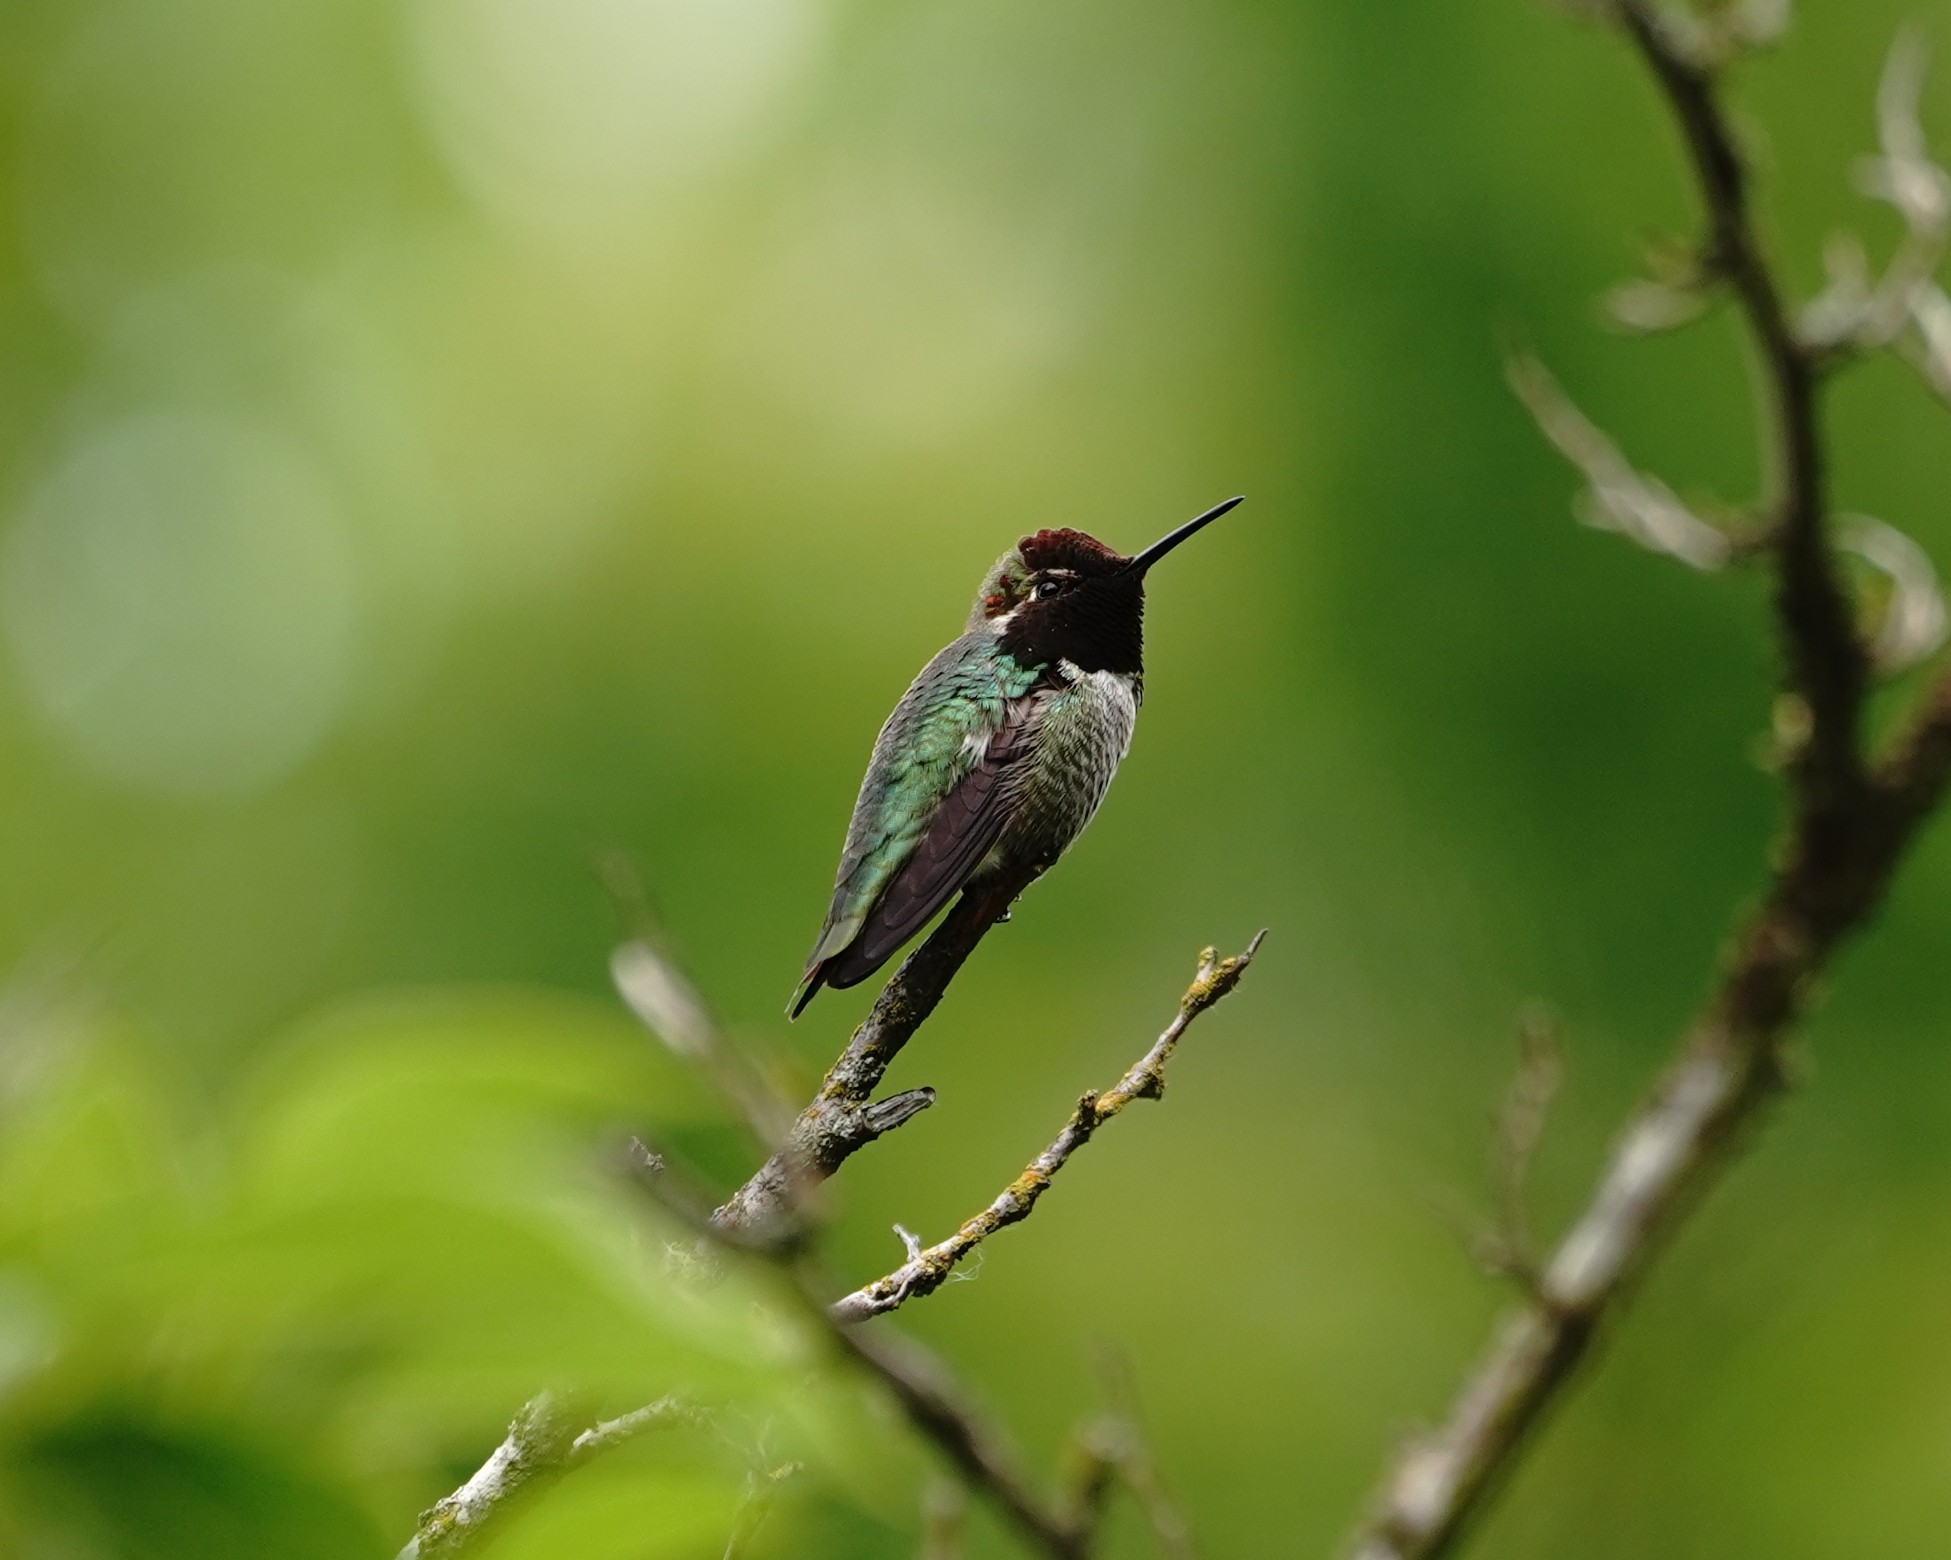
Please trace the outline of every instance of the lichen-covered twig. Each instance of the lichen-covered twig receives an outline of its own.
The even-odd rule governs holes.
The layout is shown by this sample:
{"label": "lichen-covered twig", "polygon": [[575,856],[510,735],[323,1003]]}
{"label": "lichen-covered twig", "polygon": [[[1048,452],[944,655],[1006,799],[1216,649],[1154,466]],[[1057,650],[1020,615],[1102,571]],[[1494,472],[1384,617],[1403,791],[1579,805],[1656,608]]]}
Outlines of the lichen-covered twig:
{"label": "lichen-covered twig", "polygon": [[701,1412],[675,1398],[665,1398],[617,1418],[581,1428],[573,1404],[560,1394],[544,1391],[525,1404],[510,1425],[506,1437],[463,1485],[421,1515],[415,1534],[400,1552],[399,1560],[446,1560],[477,1551],[524,1502],[581,1464],[658,1426],[700,1423]]}
{"label": "lichen-covered twig", "polygon": [[1118,1115],[1135,1099],[1157,1099],[1164,1093],[1164,1067],[1192,1020],[1233,990],[1266,936],[1263,930],[1240,955],[1222,959],[1214,948],[1203,950],[1195,977],[1181,999],[1177,1015],[1142,1058],[1108,1092],[1085,1094],[1056,1139],[996,1198],[946,1240],[926,1250],[911,1249],[909,1262],[834,1303],[829,1312],[841,1324],[854,1324],[891,1311],[942,1286],[960,1260],[992,1234],[1027,1217],[1056,1174],[1103,1123]]}
{"label": "lichen-covered twig", "polygon": [[[703,1220],[655,1174],[647,1182],[679,1217],[735,1248],[766,1254],[805,1269],[793,1259],[810,1231],[805,1208],[808,1192],[857,1150],[933,1103],[933,1091],[920,1088],[876,1103],[871,1096],[899,1051],[934,1010],[953,975],[1034,874],[969,890],[890,981],[809,1104],[782,1136],[770,1129],[777,1109],[760,1076],[722,1037],[682,973],[658,951],[655,938],[642,931],[619,949],[611,971],[626,1002],[674,1051],[695,1061],[760,1137],[780,1146],[732,1199]],[[1005,1438],[976,1411],[942,1364],[906,1339],[845,1329],[822,1301],[809,1294],[810,1306],[845,1353],[883,1380],[916,1429],[940,1448],[968,1483],[992,1500],[1030,1545],[1055,1560],[1085,1560],[1095,1536],[1099,1507],[1053,1506],[1036,1493]],[[518,1495],[552,1481],[579,1461],[669,1416],[660,1403],[571,1437],[569,1412],[555,1395],[544,1392],[523,1407],[502,1446],[467,1484],[429,1511],[400,1560],[460,1554],[489,1532]],[[1044,1181],[1097,1126],[1137,1097],[1156,1097],[1163,1089],[1163,1065],[1191,1019],[1229,992],[1262,940],[1257,936],[1245,954],[1223,961],[1209,948],[1176,1020],[1112,1092],[1096,1101],[1087,1122],[1081,1106],[1041,1172]],[[755,1487],[727,1553],[735,1556],[771,1502],[771,1484]],[[613,866],[607,875],[627,910],[638,897]],[[993,1227],[1022,1218],[1041,1190],[1041,1182],[1016,1212]],[[635,1158],[653,1165],[656,1157],[637,1143]]]}
{"label": "lichen-covered twig", "polygon": [[1621,26],[1650,67],[1680,125],[1708,215],[1707,269],[1734,292],[1757,347],[1768,415],[1762,446],[1771,472],[1770,543],[1794,744],[1788,756],[1789,816],[1768,892],[1739,925],[1715,989],[1664,1079],[1627,1124],[1588,1204],[1542,1268],[1527,1304],[1507,1317],[1439,1430],[1403,1450],[1352,1546],[1358,1560],[1425,1560],[1448,1552],[1584,1358],[1596,1333],[1657,1244],[1724,1166],[1743,1129],[1788,1081],[1781,1048],[1838,945],[1874,912],[1920,823],[1939,803],[1951,772],[1951,671],[1939,675],[1883,758],[1865,755],[1859,727],[1870,659],[1858,633],[1828,532],[1816,398],[1819,371],[1835,360],[1837,341],[1805,339],[1793,328],[1751,219],[1746,170],[1715,90],[1718,61],[1689,50],[1669,15],[1644,0],[1607,0],[1596,8]]}
{"label": "lichen-covered twig", "polygon": [[712,1216],[716,1226],[752,1239],[790,1241],[800,1228],[795,1209],[806,1188],[827,1178],[856,1150],[902,1124],[934,1102],[933,1090],[918,1088],[876,1103],[870,1098],[897,1055],[938,1004],[948,985],[984,934],[1003,916],[1035,874],[1029,871],[965,890],[935,930],[901,965],[826,1076],[814,1100],[795,1118],[779,1150]]}
{"label": "lichen-covered twig", "polygon": [[[810,1253],[802,1249],[808,1181],[819,1179],[818,1161],[797,1158],[790,1141],[742,1191],[747,1215],[730,1217],[738,1198],[706,1220],[663,1172],[644,1179],[668,1210],[716,1241],[783,1262],[796,1277],[795,1287],[842,1352],[881,1380],[919,1433],[937,1446],[969,1485],[986,1496],[1033,1548],[1057,1560],[1083,1560],[1094,1542],[1103,1500],[1049,1502],[1038,1494],[1005,1435],[982,1415],[942,1361],[908,1339],[844,1327],[819,1290]],[[891,1061],[938,1001],[950,978],[1015,895],[1010,884],[976,897],[965,896],[938,930],[903,966],[829,1074],[819,1097],[794,1126],[807,1150],[821,1151],[820,1130],[840,1123],[841,1142],[828,1170],[890,1126],[868,1117],[869,1135],[847,1142],[846,1113],[900,1108],[910,1095],[863,1107]],[[678,1053],[721,1060],[704,1071],[736,1107],[741,1068],[683,974],[656,952],[654,939],[642,937],[621,949],[612,970],[632,1007]],[[1163,1087],[1163,1067],[1191,1019],[1232,990],[1265,932],[1239,958],[1222,960],[1209,948],[1171,1026],[1109,1096],[1091,1124],[1115,1114],[1132,1098],[1156,1097]],[[1127,1433],[1119,1443],[1124,1456],[1102,1474],[1122,1473],[1165,1536],[1183,1530],[1137,1437]],[[1090,1134],[1072,1137],[1069,1127],[1052,1170]],[[937,1537],[943,1546],[956,1541],[951,1523]],[[916,1261],[924,1257],[918,1242],[902,1232]],[[914,1091],[926,1096],[898,1119],[933,1101],[932,1091]],[[655,1161],[639,1143],[634,1158]]]}

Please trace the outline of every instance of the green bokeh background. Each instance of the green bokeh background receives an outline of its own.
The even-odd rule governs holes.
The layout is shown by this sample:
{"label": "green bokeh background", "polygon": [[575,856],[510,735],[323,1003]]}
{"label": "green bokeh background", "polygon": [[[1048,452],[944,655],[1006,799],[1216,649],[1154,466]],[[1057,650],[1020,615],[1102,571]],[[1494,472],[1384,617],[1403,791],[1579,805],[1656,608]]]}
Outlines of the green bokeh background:
{"label": "green bokeh background", "polygon": [[[730,1298],[700,1318],[663,1290],[643,1213],[591,1168],[612,1126],[710,1130],[709,1107],[618,1015],[604,972],[616,925],[590,860],[617,849],[641,863],[667,930],[730,1027],[809,1087],[870,993],[824,994],[796,1027],[779,1016],[818,918],[866,748],[907,678],[956,629],[983,568],[1025,528],[1070,523],[1129,549],[1232,491],[1251,501],[1154,576],[1146,708],[1134,751],[1091,833],[978,954],[891,1083],[938,1087],[939,1105],[846,1169],[833,1255],[856,1281],[973,1211],[1157,1030],[1201,947],[1272,929],[1261,964],[1175,1062],[1170,1098],[1107,1131],[1024,1227],[906,1321],[961,1366],[1045,1466],[1093,1399],[1092,1348],[1127,1348],[1164,1463],[1215,1557],[1328,1553],[1402,1430],[1439,1412],[1504,1297],[1461,1251],[1454,1209],[1485,1202],[1487,1120],[1510,1069],[1515,1014],[1538,998],[1562,1016],[1571,1075],[1535,1173],[1541,1222],[1556,1228],[1703,991],[1732,911],[1761,882],[1776,794],[1755,759],[1772,677],[1761,582],[1695,575],[1569,519],[1570,480],[1500,384],[1500,340],[1534,343],[1596,418],[1683,492],[1745,498],[1755,475],[1740,339],[1724,317],[1648,342],[1606,331],[1594,300],[1692,212],[1669,127],[1617,43],[1533,0],[1030,4],[1027,0],[12,0],[0,14],[0,953],[18,973],[5,1017],[0,1243],[0,1543],[19,1556],[386,1555],[550,1371],[630,1390],[683,1381],[826,1451],[766,1530],[770,1553],[895,1556],[913,1549],[922,1461]],[[1951,1520],[1951,850],[1929,836],[1807,1034],[1807,1081],[1683,1236],[1474,1543],[1483,1556],[1939,1555]],[[1951,24],[1951,4],[1813,0],[1737,92],[1785,269],[1805,291],[1832,228],[1890,241],[1890,219],[1851,191],[1884,51],[1902,19]],[[511,1553],[717,1555],[742,1468],[710,1447],[671,1440],[568,1487]],[[1831,398],[1837,505],[1890,520],[1951,563],[1951,424],[1902,366],[1852,371]],[[1112,1552],[1148,1552],[1126,1512]]]}

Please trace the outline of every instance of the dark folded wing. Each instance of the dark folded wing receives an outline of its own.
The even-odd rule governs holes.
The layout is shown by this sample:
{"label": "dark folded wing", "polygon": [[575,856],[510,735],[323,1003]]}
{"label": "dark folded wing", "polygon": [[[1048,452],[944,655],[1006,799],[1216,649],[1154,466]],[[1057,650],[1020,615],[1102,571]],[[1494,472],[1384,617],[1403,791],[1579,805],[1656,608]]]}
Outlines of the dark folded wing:
{"label": "dark folded wing", "polygon": [[827,962],[824,973],[825,983],[842,988],[864,979],[922,927],[966,883],[995,844],[1012,815],[1035,744],[1036,728],[1043,701],[1031,695],[1013,701],[977,765],[938,806],[912,851],[878,900],[851,944]]}

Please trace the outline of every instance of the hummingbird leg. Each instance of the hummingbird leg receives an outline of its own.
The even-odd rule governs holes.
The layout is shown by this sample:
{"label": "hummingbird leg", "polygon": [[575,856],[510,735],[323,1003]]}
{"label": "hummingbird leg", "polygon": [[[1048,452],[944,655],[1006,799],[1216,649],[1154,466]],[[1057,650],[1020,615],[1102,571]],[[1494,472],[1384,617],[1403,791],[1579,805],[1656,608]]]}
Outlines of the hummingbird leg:
{"label": "hummingbird leg", "polygon": [[1028,884],[1047,871],[1051,863],[1035,864],[1030,878],[996,917],[993,924],[1005,924],[1012,919],[1012,907],[1021,897]]}
{"label": "hummingbird leg", "polygon": [[[1012,918],[1012,907],[1022,895],[1020,889],[996,917],[994,923],[998,925],[1008,923]],[[1039,876],[1047,869],[1047,865],[1039,865],[1034,870],[1034,875],[1030,881],[1034,881],[1034,877]]]}

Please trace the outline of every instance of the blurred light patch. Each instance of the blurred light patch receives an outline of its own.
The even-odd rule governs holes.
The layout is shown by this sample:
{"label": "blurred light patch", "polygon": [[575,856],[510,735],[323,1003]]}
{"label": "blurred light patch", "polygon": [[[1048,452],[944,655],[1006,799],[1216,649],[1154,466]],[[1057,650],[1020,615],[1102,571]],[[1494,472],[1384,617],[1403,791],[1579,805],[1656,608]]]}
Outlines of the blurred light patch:
{"label": "blurred light patch", "polygon": [[1065,354],[1089,305],[1065,255],[1067,236],[1059,228],[1046,239],[1039,226],[945,190],[942,176],[919,167],[859,167],[791,214],[774,263],[762,276],[731,336],[731,355],[738,366],[796,409],[876,442],[923,446],[951,438],[1007,407]]}
{"label": "blurred light patch", "polygon": [[302,762],[327,734],[342,704],[355,652],[358,609],[354,565],[339,508],[323,475],[303,450],[269,429],[210,414],[152,413],[82,439],[28,500],[0,552],[0,622],[31,696],[84,760],[104,775],[135,787],[182,795],[237,793],[266,785]]}
{"label": "blurred light patch", "polygon": [[631,235],[656,217],[656,198],[717,171],[755,140],[770,109],[814,54],[822,11],[816,0],[420,0],[412,19],[424,104],[438,138],[463,183],[491,209],[541,236],[575,242]]}
{"label": "blurred light patch", "polygon": [[54,1357],[57,1345],[56,1322],[45,1297],[21,1274],[0,1270],[0,1398],[11,1392],[19,1383],[47,1366]]}

